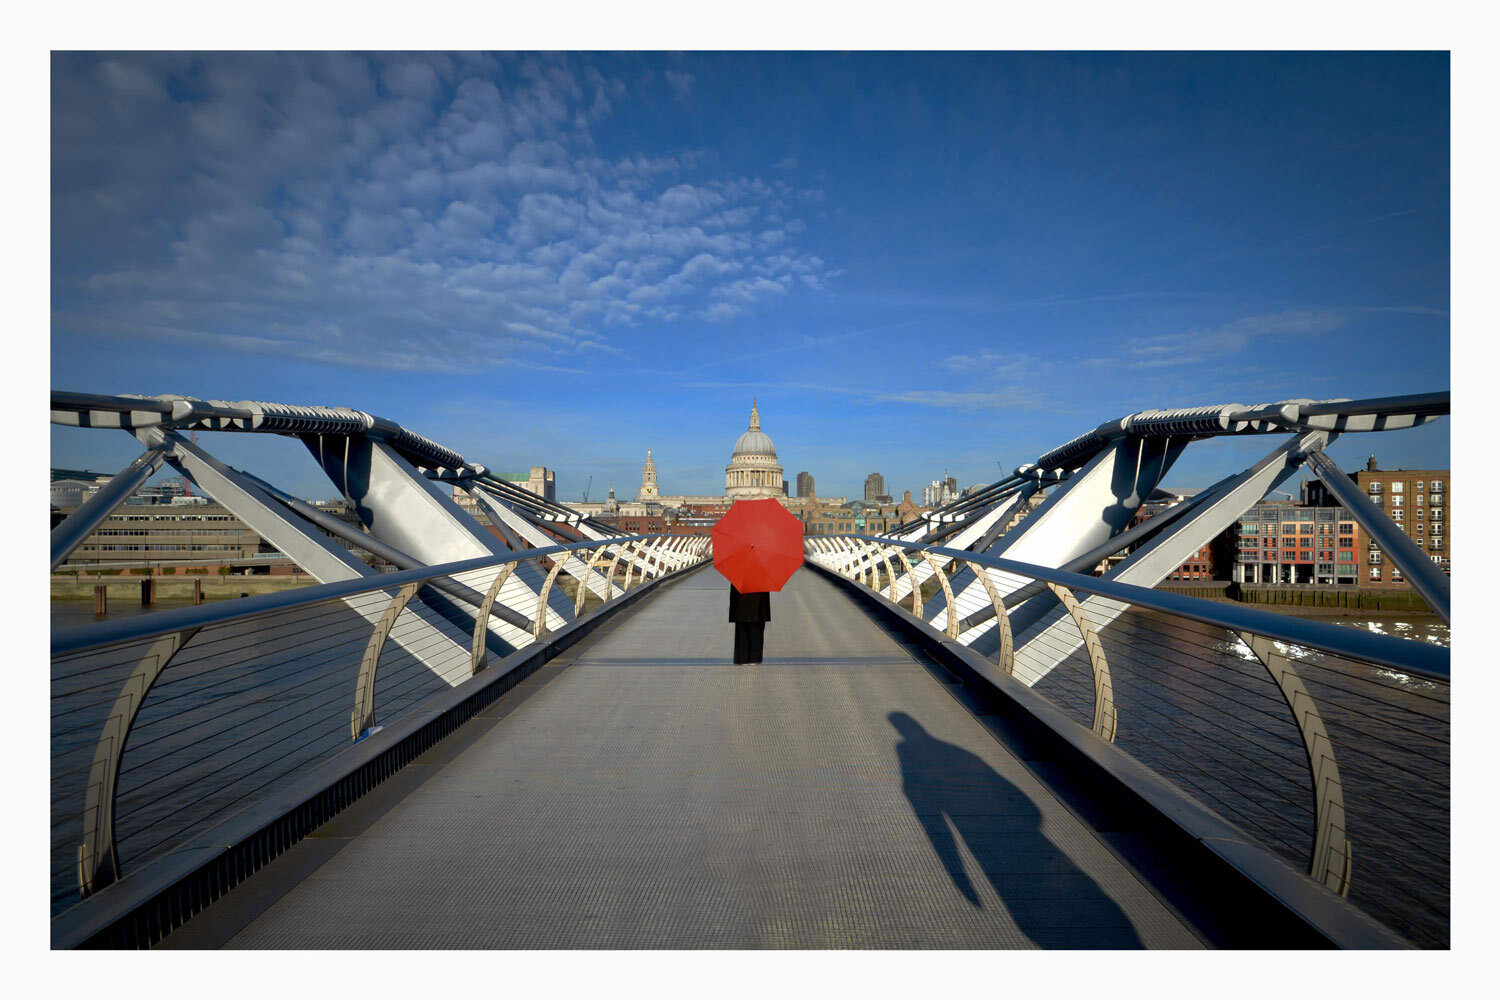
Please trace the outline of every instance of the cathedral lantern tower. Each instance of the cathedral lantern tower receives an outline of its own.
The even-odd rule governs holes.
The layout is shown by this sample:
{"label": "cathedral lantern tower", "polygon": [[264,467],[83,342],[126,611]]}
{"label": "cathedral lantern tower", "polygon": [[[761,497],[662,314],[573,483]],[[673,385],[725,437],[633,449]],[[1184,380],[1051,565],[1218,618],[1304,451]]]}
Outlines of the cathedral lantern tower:
{"label": "cathedral lantern tower", "polygon": [[651,452],[648,448],[648,455],[643,467],[641,485],[637,499],[641,501],[654,501],[659,499],[657,472]]}
{"label": "cathedral lantern tower", "polygon": [[730,462],[726,469],[726,497],[731,500],[767,497],[784,497],[783,472],[772,441],[761,429],[757,402],[753,400],[748,429],[735,443]]}

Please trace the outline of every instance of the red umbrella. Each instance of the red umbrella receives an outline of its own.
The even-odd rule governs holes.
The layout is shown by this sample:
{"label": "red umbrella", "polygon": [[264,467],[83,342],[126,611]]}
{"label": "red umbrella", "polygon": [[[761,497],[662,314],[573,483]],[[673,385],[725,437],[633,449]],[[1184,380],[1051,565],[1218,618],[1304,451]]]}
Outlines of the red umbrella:
{"label": "red umbrella", "polygon": [[803,563],[803,524],[774,498],[735,501],[728,513],[715,525],[712,534],[714,567],[741,593],[779,591]]}

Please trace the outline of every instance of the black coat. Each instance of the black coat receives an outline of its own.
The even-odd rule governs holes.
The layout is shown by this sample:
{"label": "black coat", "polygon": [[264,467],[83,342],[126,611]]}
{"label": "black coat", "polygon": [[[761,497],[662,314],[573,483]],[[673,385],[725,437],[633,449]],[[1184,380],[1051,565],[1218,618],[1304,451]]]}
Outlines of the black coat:
{"label": "black coat", "polygon": [[741,593],[731,585],[728,621],[736,623],[745,623],[766,622],[771,619],[769,593],[765,592]]}

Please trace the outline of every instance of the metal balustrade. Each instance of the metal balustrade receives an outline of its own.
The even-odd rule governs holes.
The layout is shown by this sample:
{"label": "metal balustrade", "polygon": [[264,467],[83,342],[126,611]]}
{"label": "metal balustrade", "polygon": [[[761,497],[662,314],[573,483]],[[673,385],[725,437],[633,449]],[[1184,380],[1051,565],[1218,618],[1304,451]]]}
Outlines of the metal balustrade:
{"label": "metal balustrade", "polygon": [[807,558],[919,617],[934,634],[983,655],[991,677],[1010,677],[1049,699],[1097,738],[1111,742],[1239,827],[1251,838],[1301,867],[1316,881],[1420,944],[1445,945],[1448,937],[1449,829],[1449,651],[1445,646],[1145,588],[963,550],[883,537],[850,535],[807,538]]}
{"label": "metal balustrade", "polygon": [[[648,534],[544,547],[55,631],[52,643],[51,887],[53,913],[115,882],[124,871],[154,859],[299,773],[337,754],[435,695],[472,678],[498,658],[542,640],[566,624],[547,602],[552,588],[570,589],[575,622],[642,584],[699,564],[709,558],[709,537]],[[530,562],[547,573],[540,594],[525,586],[514,571]],[[581,572],[578,578],[559,575],[568,563]],[[604,581],[596,594],[585,581]]]}

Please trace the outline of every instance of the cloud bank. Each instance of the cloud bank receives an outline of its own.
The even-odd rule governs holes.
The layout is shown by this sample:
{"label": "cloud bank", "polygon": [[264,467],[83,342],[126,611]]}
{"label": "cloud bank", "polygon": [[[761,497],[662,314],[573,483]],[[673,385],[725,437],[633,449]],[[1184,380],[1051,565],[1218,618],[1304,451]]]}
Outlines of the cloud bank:
{"label": "cloud bank", "polygon": [[53,334],[145,336],[350,365],[418,371],[470,371],[507,363],[564,369],[628,353],[628,332],[647,323],[727,323],[791,295],[819,290],[828,276],[823,260],[799,246],[804,223],[797,209],[820,201],[822,193],[716,168],[713,155],[695,150],[604,152],[597,134],[619,106],[635,100],[688,99],[692,78],[667,78],[655,95],[569,59],[326,55],[63,55],[53,57]]}

